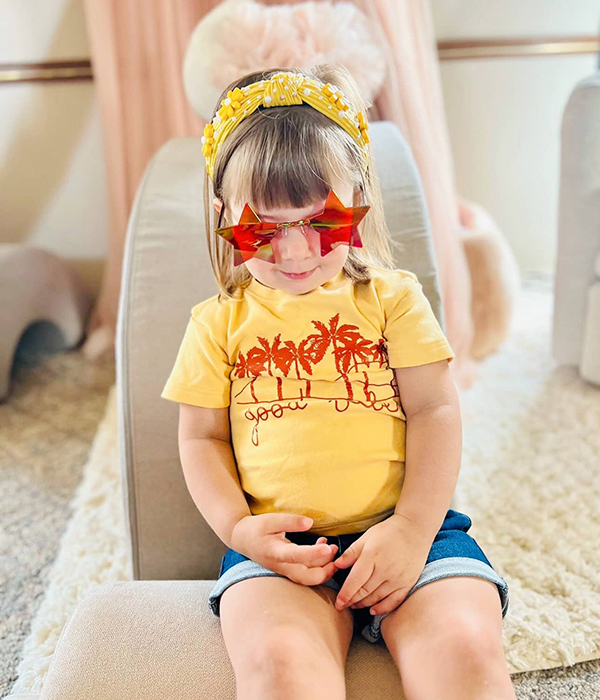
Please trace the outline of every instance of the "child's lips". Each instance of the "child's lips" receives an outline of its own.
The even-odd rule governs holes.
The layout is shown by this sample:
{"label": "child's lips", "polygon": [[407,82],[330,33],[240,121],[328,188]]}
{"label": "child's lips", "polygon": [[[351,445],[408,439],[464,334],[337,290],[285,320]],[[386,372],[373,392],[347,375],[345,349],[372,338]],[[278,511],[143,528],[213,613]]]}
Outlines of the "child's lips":
{"label": "child's lips", "polygon": [[316,268],[313,268],[312,270],[305,272],[300,273],[296,273],[286,272],[280,269],[280,273],[289,278],[290,279],[304,279],[310,276],[314,272]]}

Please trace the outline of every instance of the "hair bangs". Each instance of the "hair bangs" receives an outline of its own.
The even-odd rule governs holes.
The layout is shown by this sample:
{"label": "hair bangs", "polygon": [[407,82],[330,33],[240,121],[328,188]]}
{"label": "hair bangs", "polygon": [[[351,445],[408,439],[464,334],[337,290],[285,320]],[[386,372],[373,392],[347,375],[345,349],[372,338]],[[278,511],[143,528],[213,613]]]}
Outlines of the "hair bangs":
{"label": "hair bangs", "polygon": [[[282,108],[273,114],[257,109],[256,121],[260,123],[260,128],[249,129],[245,139],[240,143],[228,162],[223,184],[225,198],[241,206],[248,202],[258,210],[281,208],[301,208],[309,206],[317,200],[326,198],[335,177],[343,180],[354,179],[348,160],[341,163],[338,155],[340,135],[328,118],[309,107],[301,108]],[[236,187],[230,191],[228,185],[234,182]]]}

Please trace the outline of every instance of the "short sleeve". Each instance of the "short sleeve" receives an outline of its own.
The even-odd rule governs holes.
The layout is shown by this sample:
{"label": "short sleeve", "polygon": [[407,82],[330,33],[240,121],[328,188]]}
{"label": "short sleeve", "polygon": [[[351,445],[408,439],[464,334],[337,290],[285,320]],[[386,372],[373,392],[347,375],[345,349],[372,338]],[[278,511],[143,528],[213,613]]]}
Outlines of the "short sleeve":
{"label": "short sleeve", "polygon": [[398,368],[422,365],[446,359],[450,362],[454,359],[454,353],[445,335],[440,326],[420,283],[414,273],[404,272],[404,278],[396,277],[396,283],[388,283],[384,306],[386,317],[384,336],[386,340],[389,364],[390,368]]}
{"label": "short sleeve", "polygon": [[223,408],[230,405],[230,374],[232,369],[223,342],[219,342],[219,330],[213,324],[209,324],[194,314],[193,309],[173,367],[161,394],[162,398],[172,401],[210,408]]}

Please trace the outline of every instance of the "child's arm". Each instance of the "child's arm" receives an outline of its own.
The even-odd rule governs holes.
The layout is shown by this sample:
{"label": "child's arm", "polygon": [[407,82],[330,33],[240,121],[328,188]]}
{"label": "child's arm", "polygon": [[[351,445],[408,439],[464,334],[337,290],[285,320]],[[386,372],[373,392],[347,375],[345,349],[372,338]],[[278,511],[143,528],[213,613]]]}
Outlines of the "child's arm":
{"label": "child's arm", "polygon": [[227,546],[231,548],[231,534],[236,524],[244,517],[251,514],[240,484],[230,439],[229,408],[206,408],[180,403],[178,442],[181,461],[187,487],[194,502],[212,529]]}
{"label": "child's arm", "polygon": [[[462,427],[458,397],[454,383],[450,376],[447,358],[416,366],[395,369],[403,410],[407,418],[405,453],[405,477],[394,515],[372,526],[347,550],[334,562],[337,568],[353,567],[336,598],[336,609],[341,610],[350,605],[364,607],[362,600],[367,599],[372,614],[383,614],[391,611],[400,604],[422,573],[432,544],[442,525],[454,491],[460,467],[462,447]],[[389,592],[382,597],[372,593],[383,589]]]}
{"label": "child's arm", "polygon": [[405,479],[395,512],[406,518],[423,530],[428,541],[433,541],[443,522],[457,483],[461,463],[462,447],[462,424],[458,394],[450,373],[448,360],[443,360],[418,366],[394,368],[403,410],[406,416]]}

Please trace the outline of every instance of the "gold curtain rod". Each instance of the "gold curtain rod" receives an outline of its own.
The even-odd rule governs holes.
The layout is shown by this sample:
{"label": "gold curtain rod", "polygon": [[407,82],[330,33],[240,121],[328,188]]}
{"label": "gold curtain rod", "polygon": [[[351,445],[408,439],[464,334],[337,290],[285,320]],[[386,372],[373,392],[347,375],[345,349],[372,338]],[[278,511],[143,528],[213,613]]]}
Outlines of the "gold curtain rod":
{"label": "gold curtain rod", "polygon": [[[470,60],[486,58],[504,58],[580,54],[594,54],[600,52],[600,36],[574,36],[564,37],[527,38],[471,40],[444,40],[436,42],[440,61],[455,60]],[[60,61],[33,63],[10,63],[0,64],[0,83],[13,83],[76,80],[93,80],[93,70],[90,60],[67,60]]]}
{"label": "gold curtain rod", "polygon": [[600,51],[600,36],[589,36],[555,37],[498,39],[476,40],[461,40],[441,41],[437,42],[438,56],[441,61],[450,60],[492,58],[506,58],[574,54],[594,54]]}
{"label": "gold curtain rod", "polygon": [[89,80],[94,78],[90,60],[67,60],[62,61],[31,63],[0,64],[0,82],[7,83],[14,83],[65,80]]}

